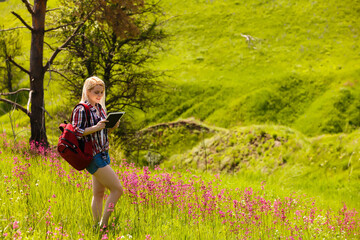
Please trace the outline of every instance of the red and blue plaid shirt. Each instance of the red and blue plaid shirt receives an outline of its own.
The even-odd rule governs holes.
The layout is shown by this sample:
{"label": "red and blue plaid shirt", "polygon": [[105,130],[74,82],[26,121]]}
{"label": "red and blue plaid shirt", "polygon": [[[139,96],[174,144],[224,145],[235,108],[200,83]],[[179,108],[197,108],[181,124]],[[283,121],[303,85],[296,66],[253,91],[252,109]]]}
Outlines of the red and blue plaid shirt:
{"label": "red and blue plaid shirt", "polygon": [[[100,121],[106,119],[106,113],[99,103],[94,107],[87,101],[84,102],[89,106],[90,112],[90,126],[88,126],[88,122],[86,118],[86,112],[84,106],[80,105],[76,107],[73,111],[73,115],[72,124],[79,139],[83,138],[84,129],[96,125]],[[91,138],[86,141],[91,140],[92,143],[93,156],[101,152],[109,150],[108,131],[105,127],[105,129],[98,131],[84,137],[90,137]],[[98,108],[100,115],[99,117],[95,109]]]}

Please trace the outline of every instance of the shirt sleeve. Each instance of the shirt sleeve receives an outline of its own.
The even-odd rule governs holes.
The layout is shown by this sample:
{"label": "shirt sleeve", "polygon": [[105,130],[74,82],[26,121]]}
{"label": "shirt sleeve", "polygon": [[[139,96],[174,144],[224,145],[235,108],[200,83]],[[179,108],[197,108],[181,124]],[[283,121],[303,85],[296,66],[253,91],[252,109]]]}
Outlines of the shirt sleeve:
{"label": "shirt sleeve", "polygon": [[72,126],[73,125],[77,137],[81,138],[83,135],[84,131],[86,127],[86,112],[84,107],[80,105],[73,110]]}

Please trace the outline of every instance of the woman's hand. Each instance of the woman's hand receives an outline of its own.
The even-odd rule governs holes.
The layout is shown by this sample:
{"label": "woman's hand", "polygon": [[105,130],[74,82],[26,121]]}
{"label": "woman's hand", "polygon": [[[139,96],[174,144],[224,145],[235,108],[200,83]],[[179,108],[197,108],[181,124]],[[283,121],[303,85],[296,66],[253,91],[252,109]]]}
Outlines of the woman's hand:
{"label": "woman's hand", "polygon": [[114,127],[112,128],[114,129],[118,128],[120,124],[120,120],[118,120],[118,121]]}
{"label": "woman's hand", "polygon": [[87,128],[84,130],[83,135],[84,136],[91,134],[95,132],[100,131],[105,128],[106,124],[105,123],[109,121],[105,120],[102,120],[97,123],[97,124]]}
{"label": "woman's hand", "polygon": [[119,127],[120,121],[119,119],[118,121],[113,128],[109,129],[109,133],[113,132],[115,129]]}
{"label": "woman's hand", "polygon": [[106,120],[103,120],[99,121],[96,125],[97,130],[99,131],[105,128],[106,126],[106,122],[109,122]]}

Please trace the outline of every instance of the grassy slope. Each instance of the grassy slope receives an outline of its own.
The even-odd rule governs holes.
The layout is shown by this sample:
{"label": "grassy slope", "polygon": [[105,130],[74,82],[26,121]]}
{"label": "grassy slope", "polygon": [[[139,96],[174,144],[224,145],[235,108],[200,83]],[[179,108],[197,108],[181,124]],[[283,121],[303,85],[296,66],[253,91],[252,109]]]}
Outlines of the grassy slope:
{"label": "grassy slope", "polygon": [[[359,207],[360,189],[359,185],[360,181],[360,146],[358,142],[360,131],[358,130],[350,134],[324,135],[310,139],[298,131],[288,127],[268,125],[255,125],[244,127],[237,127],[230,129],[213,128],[198,123],[197,128],[190,124],[194,122],[187,120],[187,125],[165,126],[148,129],[144,129],[142,136],[133,141],[125,141],[129,146],[125,148],[134,151],[126,153],[126,159],[137,163],[141,162],[146,165],[159,165],[168,169],[196,169],[201,175],[218,173],[228,178],[230,182],[236,180],[246,182],[249,186],[256,185],[265,180],[271,190],[277,189],[286,192],[298,192],[319,198],[324,204],[341,205],[343,201],[353,207]],[[136,142],[142,143],[139,149],[136,148]]]}
{"label": "grassy slope", "polygon": [[329,197],[340,204],[339,199],[358,207],[358,200],[360,196],[360,160],[360,151],[358,142],[360,131],[355,131],[351,134],[330,135],[313,138],[308,138],[301,133],[290,128],[281,126],[256,125],[247,127],[235,128],[228,131],[220,131],[199,144],[191,150],[179,155],[175,155],[163,164],[168,167],[174,166],[184,169],[197,169],[204,171],[234,174],[238,178],[247,179],[251,183],[264,181],[282,188],[295,191],[302,191],[314,196],[319,196],[325,199]]}
{"label": "grassy slope", "polygon": [[[359,55],[359,17],[357,4],[352,1],[319,1],[315,2],[299,1],[293,3],[286,1],[264,1],[252,0],[244,2],[238,1],[187,1],[185,5],[180,1],[167,0],[161,1],[170,19],[163,27],[174,36],[157,68],[174,71],[170,81],[181,92],[165,97],[163,107],[146,116],[150,122],[166,121],[193,116],[208,123],[223,127],[228,127],[258,123],[273,123],[291,126],[309,135],[317,135],[322,133],[350,131],[360,125],[352,120],[359,116],[353,111],[337,110],[335,106],[341,99],[333,96],[341,95],[342,88],[347,89],[355,100],[349,104],[353,109],[359,107],[358,101]],[[250,35],[256,39],[249,44],[240,34]]]}
{"label": "grassy slope", "polygon": [[[272,123],[290,126],[310,136],[326,133],[349,132],[360,126],[358,111],[360,104],[360,90],[358,82],[360,71],[358,66],[359,58],[359,5],[352,1],[298,1],[294,3],[283,1],[264,1],[252,0],[244,2],[236,1],[187,1],[185,5],[182,1],[166,0],[160,1],[169,20],[163,23],[165,30],[173,35],[168,44],[162,58],[156,64],[156,68],[171,71],[172,77],[168,85],[177,90],[159,99],[165,104],[144,115],[139,114],[138,120],[148,123],[168,122],[181,118],[194,117],[209,124],[225,127],[255,124]],[[27,14],[20,1],[2,2],[0,10],[8,28],[20,24],[9,10],[14,10],[28,20]],[[51,84],[54,92],[46,92],[46,105],[54,105],[58,99],[53,97],[61,93],[61,83]],[[25,34],[23,40],[26,54],[30,44],[26,30],[22,30]],[[241,34],[249,35],[256,38],[249,44]],[[53,115],[60,110],[53,106],[47,110]],[[19,61],[26,61],[29,55],[25,54]],[[7,122],[8,117],[2,116],[2,122]],[[28,83],[25,75],[23,85]],[[55,5],[50,1],[48,5]]]}

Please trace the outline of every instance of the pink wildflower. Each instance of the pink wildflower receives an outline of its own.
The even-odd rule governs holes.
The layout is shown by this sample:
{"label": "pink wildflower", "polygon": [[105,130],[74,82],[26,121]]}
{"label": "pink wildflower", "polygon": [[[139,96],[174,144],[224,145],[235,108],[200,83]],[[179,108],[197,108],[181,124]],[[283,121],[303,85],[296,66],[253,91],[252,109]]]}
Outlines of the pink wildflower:
{"label": "pink wildflower", "polygon": [[114,210],[114,203],[109,203],[108,207],[107,212],[113,212]]}
{"label": "pink wildflower", "polygon": [[105,233],[102,237],[102,240],[104,240],[108,239],[107,233],[106,235]]}
{"label": "pink wildflower", "polygon": [[14,235],[14,239],[21,239],[21,231],[19,230],[18,229]]}
{"label": "pink wildflower", "polygon": [[19,228],[19,224],[18,226],[19,222],[18,221],[14,221],[12,226],[14,230],[15,229],[18,229]]}

